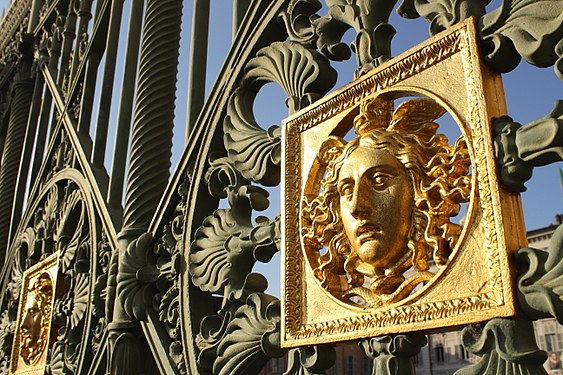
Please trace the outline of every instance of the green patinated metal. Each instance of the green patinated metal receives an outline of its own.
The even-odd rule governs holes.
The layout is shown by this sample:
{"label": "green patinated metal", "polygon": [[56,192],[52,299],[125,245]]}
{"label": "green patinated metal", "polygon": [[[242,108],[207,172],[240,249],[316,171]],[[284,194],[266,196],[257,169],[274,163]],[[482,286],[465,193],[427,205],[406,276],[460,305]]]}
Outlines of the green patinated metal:
{"label": "green patinated metal", "polygon": [[[425,18],[432,35],[471,16],[477,18],[484,60],[499,72],[511,72],[522,59],[539,67],[553,66],[558,77],[563,79],[563,2],[559,0],[505,0],[498,9],[487,12],[488,0],[390,0],[334,0],[323,3],[317,0],[234,0],[232,46],[208,99],[204,95],[210,0],[196,0],[188,5],[176,0],[132,0],[129,10],[118,0],[14,0],[0,25],[0,239],[1,281],[0,334],[0,373],[8,373],[22,271],[57,251],[68,288],[56,301],[52,322],[60,328],[48,358],[48,373],[135,374],[255,374],[272,358],[288,356],[287,374],[319,374],[332,367],[336,358],[333,346],[282,349],[279,344],[280,300],[266,293],[267,279],[255,271],[256,262],[269,262],[280,247],[279,217],[252,220],[255,212],[267,209],[271,198],[261,186],[279,185],[281,127],[260,124],[254,115],[253,104],[265,83],[277,83],[285,91],[289,114],[317,101],[334,88],[338,72],[332,63],[356,56],[358,77],[389,59],[395,29],[388,20],[395,7],[403,18]],[[464,347],[482,359],[456,374],[542,374],[545,355],[535,344],[530,321],[553,316],[563,324],[563,234],[561,226],[553,237],[550,254],[522,248],[516,256],[524,271],[518,275],[520,319],[494,319],[486,324],[466,327],[463,332]],[[497,159],[504,185],[513,191],[522,192],[535,167],[563,160],[563,109],[559,100],[551,114],[523,126],[506,116],[495,120]],[[186,142],[179,166],[169,177],[182,8],[193,4],[193,14]],[[374,363],[374,374],[414,374],[413,359],[427,340],[423,334],[383,336],[362,340],[360,346]],[[126,41],[126,59],[118,106],[111,107],[120,39]],[[111,110],[117,111],[115,151],[106,151]],[[119,32],[123,17],[131,17],[126,35]],[[341,39],[349,29],[355,35],[350,46]],[[113,161],[110,170],[103,166],[108,153]]]}

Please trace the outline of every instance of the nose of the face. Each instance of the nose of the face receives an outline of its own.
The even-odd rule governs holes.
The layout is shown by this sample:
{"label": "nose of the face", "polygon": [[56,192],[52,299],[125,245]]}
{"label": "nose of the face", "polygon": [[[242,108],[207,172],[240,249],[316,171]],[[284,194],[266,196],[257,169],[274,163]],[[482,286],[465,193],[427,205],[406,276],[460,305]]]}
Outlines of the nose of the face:
{"label": "nose of the face", "polygon": [[25,312],[23,317],[23,321],[21,327],[27,329],[29,329],[31,324],[31,320],[30,315],[28,312]]}
{"label": "nose of the face", "polygon": [[367,217],[371,212],[371,208],[368,201],[367,197],[365,195],[367,191],[360,189],[359,183],[354,192],[353,197],[351,204],[350,211],[353,217],[357,219],[361,219]]}

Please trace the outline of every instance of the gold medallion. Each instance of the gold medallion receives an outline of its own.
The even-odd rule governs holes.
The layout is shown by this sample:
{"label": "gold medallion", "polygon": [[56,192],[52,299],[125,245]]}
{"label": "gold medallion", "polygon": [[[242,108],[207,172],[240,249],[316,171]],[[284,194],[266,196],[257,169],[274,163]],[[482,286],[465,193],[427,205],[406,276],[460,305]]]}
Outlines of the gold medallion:
{"label": "gold medallion", "polygon": [[283,129],[282,286],[282,345],[286,347],[349,340],[391,333],[434,330],[516,314],[509,258],[513,252],[527,245],[519,196],[504,191],[497,179],[491,128],[492,119],[506,113],[501,78],[485,67],[479,59],[474,22],[471,18],[434,37],[286,120]]}
{"label": "gold medallion", "polygon": [[51,320],[56,288],[58,267],[57,262],[57,253],[49,257],[25,271],[22,277],[22,286],[20,298],[10,366],[10,374],[44,374],[47,361],[47,355],[51,342]]}

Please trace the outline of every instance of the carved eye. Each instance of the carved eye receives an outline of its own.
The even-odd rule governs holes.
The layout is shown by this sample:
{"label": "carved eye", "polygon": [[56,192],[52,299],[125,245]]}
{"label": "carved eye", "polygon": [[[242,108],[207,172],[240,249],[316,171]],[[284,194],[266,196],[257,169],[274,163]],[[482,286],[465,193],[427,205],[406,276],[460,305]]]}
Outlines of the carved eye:
{"label": "carved eye", "polygon": [[370,184],[374,189],[379,190],[383,190],[387,188],[390,184],[393,177],[392,175],[384,173],[378,172],[373,175],[370,180]]}
{"label": "carved eye", "polygon": [[350,182],[346,182],[339,185],[338,190],[340,196],[345,198],[347,200],[351,200],[353,195],[354,185]]}

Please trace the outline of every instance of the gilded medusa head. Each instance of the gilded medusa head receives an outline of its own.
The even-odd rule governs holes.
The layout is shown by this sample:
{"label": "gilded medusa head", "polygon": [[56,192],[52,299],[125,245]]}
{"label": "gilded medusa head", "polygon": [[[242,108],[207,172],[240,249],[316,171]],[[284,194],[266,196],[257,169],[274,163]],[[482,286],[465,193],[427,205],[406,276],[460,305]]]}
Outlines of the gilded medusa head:
{"label": "gilded medusa head", "polygon": [[379,97],[362,103],[359,114],[354,120],[354,127],[357,137],[348,142],[339,137],[332,136],[324,142],[318,155],[318,161],[327,168],[318,193],[304,196],[303,203],[302,230],[307,256],[321,285],[338,298],[349,301],[351,297],[360,298],[368,305],[376,307],[395,302],[408,296],[418,284],[430,280],[434,275],[430,270],[429,263],[432,258],[438,267],[444,266],[461,233],[461,226],[450,221],[460,211],[460,203],[468,202],[471,190],[470,161],[467,145],[461,137],[454,145],[449,145],[447,137],[437,133],[438,125],[434,121],[445,113],[445,109],[429,97],[406,100],[393,110],[393,101]]}
{"label": "gilded medusa head", "polygon": [[36,363],[44,352],[48,341],[48,332],[50,321],[52,305],[53,284],[50,276],[47,272],[43,272],[36,280],[28,292],[24,307],[20,324],[20,356],[27,365],[32,365]]}

